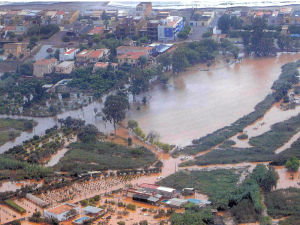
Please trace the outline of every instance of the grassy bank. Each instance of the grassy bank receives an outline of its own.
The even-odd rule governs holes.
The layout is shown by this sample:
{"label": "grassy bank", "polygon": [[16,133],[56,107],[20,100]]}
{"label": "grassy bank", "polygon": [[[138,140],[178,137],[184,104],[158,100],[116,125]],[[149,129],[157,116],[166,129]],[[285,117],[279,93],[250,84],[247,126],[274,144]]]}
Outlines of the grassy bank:
{"label": "grassy bank", "polygon": [[7,142],[21,135],[21,131],[25,131],[30,130],[37,124],[33,120],[19,119],[1,118],[0,121],[0,145],[2,145]]}
{"label": "grassy bank", "polygon": [[300,197],[300,190],[296,188],[290,188],[288,189],[282,189],[271,192],[266,194],[265,197],[265,202],[268,209],[268,214],[274,218],[279,218],[289,216],[295,216],[300,217],[299,205]]}
{"label": "grassy bank", "polygon": [[293,144],[291,148],[278,155],[275,154],[275,150],[281,147],[287,142],[299,131],[300,125],[300,114],[291,118],[282,122],[272,125],[270,131],[266,132],[259,136],[250,138],[249,143],[254,147],[248,148],[239,148],[223,145],[219,146],[219,149],[215,149],[208,153],[204,155],[195,158],[195,160],[182,163],[180,166],[200,165],[221,164],[228,164],[244,162],[260,162],[276,160],[277,161],[281,159],[286,161],[287,158],[295,153],[295,154],[300,156],[300,153],[297,154],[297,148],[300,144],[300,139],[297,143]]}
{"label": "grassy bank", "polygon": [[271,126],[271,130],[261,135],[256,137],[250,138],[249,142],[253,147],[249,148],[245,148],[227,147],[225,145],[219,146],[219,149],[215,149],[208,153],[204,155],[195,158],[195,160],[182,163],[180,166],[200,165],[221,164],[228,164],[244,162],[262,162],[267,161],[278,160],[282,157],[285,161],[288,157],[283,157],[287,152],[291,155],[296,152],[296,146],[292,146],[294,150],[285,151],[281,154],[277,155],[275,154],[275,150],[281,147],[287,142],[297,133],[300,126],[300,114],[285,121],[275,124]]}
{"label": "grassy bank", "polygon": [[157,156],[148,149],[143,147],[135,148],[129,148],[129,150],[126,146],[118,145],[113,143],[105,142],[98,142],[94,143],[88,144],[78,143],[74,143],[70,144],[71,148],[59,162],[56,166],[56,169],[63,171],[70,172],[75,170],[80,171],[88,171],[114,169],[131,169],[149,166],[157,160]]}

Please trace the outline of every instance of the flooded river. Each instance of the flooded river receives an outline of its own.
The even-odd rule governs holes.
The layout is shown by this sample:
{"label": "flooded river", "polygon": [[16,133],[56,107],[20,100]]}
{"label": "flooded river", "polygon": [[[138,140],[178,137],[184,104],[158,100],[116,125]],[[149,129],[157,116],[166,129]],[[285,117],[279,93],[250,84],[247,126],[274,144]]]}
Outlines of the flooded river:
{"label": "flooded river", "polygon": [[[127,113],[126,120],[122,123],[126,124],[127,119],[133,119],[138,121],[140,126],[145,133],[155,129],[162,137],[162,141],[181,146],[189,145],[192,140],[198,138],[230,124],[239,118],[253,111],[255,105],[259,102],[264,99],[267,94],[271,92],[270,88],[281,72],[281,66],[289,62],[300,59],[300,54],[283,54],[277,57],[260,59],[246,58],[242,63],[234,64],[224,69],[208,71],[189,71],[172,77],[169,81],[170,86],[166,88],[160,88],[144,95],[152,96],[146,105],[141,107],[141,111],[134,108]],[[113,126],[109,123],[104,124],[101,118],[95,118],[94,108],[100,110],[103,106],[103,102],[95,102],[81,109],[61,114],[55,117],[45,118],[34,118],[39,123],[31,133],[23,132],[20,137],[0,147],[0,153],[2,153],[11,147],[21,143],[34,135],[43,135],[45,130],[52,127],[57,124],[58,118],[65,118],[68,116],[85,119],[86,123],[96,124],[100,131],[107,133],[113,131]],[[140,100],[145,96],[141,95],[135,99]],[[20,116],[11,116],[14,118],[25,118]],[[1,114],[0,118],[7,117],[7,116]]]}

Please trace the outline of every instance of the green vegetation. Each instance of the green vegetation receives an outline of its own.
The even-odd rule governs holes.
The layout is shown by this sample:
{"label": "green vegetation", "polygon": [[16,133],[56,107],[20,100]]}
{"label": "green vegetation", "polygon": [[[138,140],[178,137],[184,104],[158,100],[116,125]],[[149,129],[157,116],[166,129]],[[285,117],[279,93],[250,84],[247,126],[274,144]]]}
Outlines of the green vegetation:
{"label": "green vegetation", "polygon": [[196,207],[188,210],[187,210],[183,213],[172,213],[170,219],[172,225],[200,225],[211,224],[213,221],[213,216],[210,210],[212,210],[210,208],[206,208],[202,210],[200,210],[200,209]]}
{"label": "green vegetation", "polygon": [[180,190],[187,187],[192,187],[204,194],[211,196],[215,195],[214,194],[223,190],[230,190],[234,188],[239,179],[239,177],[243,170],[237,170],[233,169],[227,170],[223,170],[201,171],[181,171],[173,174],[165,178],[158,182],[159,185],[175,188]]}
{"label": "green vegetation", "polygon": [[5,200],[4,203],[11,208],[22,214],[27,212],[26,211],[26,210],[11,200]]}
{"label": "green vegetation", "polygon": [[0,170],[12,170],[16,171],[17,180],[28,179],[34,179],[39,180],[46,177],[54,175],[53,174],[53,170],[50,168],[46,168],[36,165],[32,165],[28,163],[15,160],[15,159],[9,156],[0,155]]}
{"label": "green vegetation", "polygon": [[126,208],[134,211],[136,210],[136,205],[132,204],[128,204],[127,203]]}
{"label": "green vegetation", "polygon": [[149,150],[143,147],[137,148],[133,148],[129,150],[126,146],[118,145],[113,143],[103,142],[97,142],[95,143],[74,143],[70,144],[70,149],[65,155],[59,162],[55,167],[61,171],[65,171],[79,174],[85,171],[95,171],[111,169],[131,169],[143,167],[154,163],[157,159],[156,155]]}
{"label": "green vegetation", "polygon": [[[278,179],[278,175],[272,168],[268,169],[262,163],[261,165],[257,165],[253,172],[241,185],[236,186],[243,169],[237,170],[229,169],[231,170],[196,171],[181,171],[170,176],[158,182],[158,184],[180,189],[187,187],[192,187],[202,193],[209,195],[212,202],[213,207],[222,210],[231,208],[236,221],[239,223],[246,223],[255,222],[259,220],[268,220],[261,217],[264,207],[262,200],[261,189],[266,193],[269,193],[276,185]],[[195,205],[189,204],[185,206],[187,211],[194,209]]]}
{"label": "green vegetation", "polygon": [[278,190],[268,193],[266,193],[265,198],[265,203],[268,209],[268,214],[274,218],[279,218],[289,216],[293,216],[300,217],[299,207],[300,195],[300,190],[296,188],[291,188],[287,189],[282,189]]}
{"label": "green vegetation", "polygon": [[183,30],[178,33],[178,38],[187,39],[191,30],[191,27],[189,26],[185,26]]}
{"label": "green vegetation", "polygon": [[246,223],[244,222],[250,223],[254,223],[259,220],[259,215],[255,210],[255,208],[253,204],[250,199],[243,199],[238,203],[239,204],[232,207],[232,213],[235,218],[235,219],[237,222],[238,223]]}
{"label": "green vegetation", "polygon": [[282,220],[279,221],[279,225],[292,225],[290,224],[296,225],[300,225],[300,216],[290,216],[289,218]]}
{"label": "green vegetation", "polygon": [[104,107],[102,110],[105,116],[105,120],[107,120],[113,123],[115,132],[116,132],[116,124],[124,119],[125,119],[126,109],[127,111],[130,107],[129,101],[128,99],[128,95],[127,91],[121,90],[120,90],[114,95],[109,95],[106,99],[105,104],[104,102]]}
{"label": "green vegetation", "polygon": [[243,133],[244,134],[242,134],[238,136],[236,137],[241,140],[249,138],[248,137],[248,135]]}
{"label": "green vegetation", "polygon": [[291,171],[297,171],[299,169],[299,165],[300,163],[298,158],[294,156],[292,156],[292,157],[288,159],[285,165],[286,168]]}

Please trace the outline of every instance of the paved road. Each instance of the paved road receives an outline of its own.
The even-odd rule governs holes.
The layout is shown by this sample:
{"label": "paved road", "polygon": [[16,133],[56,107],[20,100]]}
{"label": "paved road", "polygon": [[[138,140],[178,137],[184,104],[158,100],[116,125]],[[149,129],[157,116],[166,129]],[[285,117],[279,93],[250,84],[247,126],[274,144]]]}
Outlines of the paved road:
{"label": "paved road", "polygon": [[[202,38],[203,32],[204,34],[207,30],[208,31],[207,27],[191,27],[193,28],[193,32],[192,35],[189,36],[187,40],[188,41],[201,40]],[[213,27],[212,28],[216,26],[219,18],[219,16],[216,16],[216,17],[211,23],[209,26]]]}

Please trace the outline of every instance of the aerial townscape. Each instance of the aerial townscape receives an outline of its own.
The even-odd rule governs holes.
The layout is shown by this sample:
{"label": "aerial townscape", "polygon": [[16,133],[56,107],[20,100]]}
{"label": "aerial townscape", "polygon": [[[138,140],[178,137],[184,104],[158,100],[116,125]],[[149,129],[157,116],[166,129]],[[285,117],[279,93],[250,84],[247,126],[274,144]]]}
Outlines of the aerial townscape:
{"label": "aerial townscape", "polygon": [[75,2],[0,2],[0,224],[9,225],[196,225],[255,225],[300,225],[300,219],[300,45],[300,3],[296,1],[203,1],[181,2],[89,1]]}

